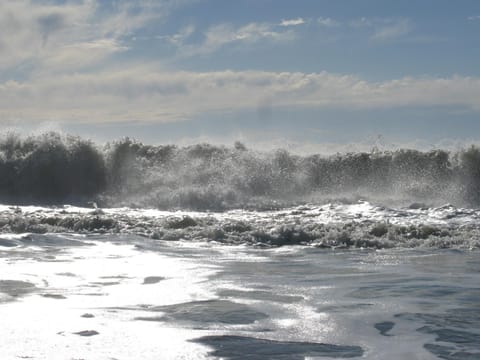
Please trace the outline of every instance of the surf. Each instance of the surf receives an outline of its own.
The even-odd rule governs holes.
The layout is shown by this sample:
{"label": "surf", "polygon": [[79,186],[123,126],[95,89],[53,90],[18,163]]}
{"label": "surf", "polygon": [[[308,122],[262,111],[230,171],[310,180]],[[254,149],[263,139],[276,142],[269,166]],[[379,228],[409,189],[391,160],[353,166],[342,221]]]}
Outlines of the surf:
{"label": "surf", "polygon": [[36,204],[50,205],[69,204],[86,206],[92,200],[102,207],[148,207],[166,210],[187,209],[191,210],[276,209],[308,203],[347,202],[366,200],[377,204],[401,206],[416,204],[433,207],[449,203],[459,207],[477,207],[480,203],[480,149],[473,146],[456,151],[436,150],[425,152],[409,149],[348,153],[325,156],[317,154],[299,156],[282,149],[268,152],[260,152],[238,143],[231,147],[206,144],[200,144],[182,147],[174,145],[149,145],[127,138],[103,144],[96,144],[88,139],[51,132],[32,136],[22,136],[12,133],[4,134],[0,141],[0,203],[17,205]]}

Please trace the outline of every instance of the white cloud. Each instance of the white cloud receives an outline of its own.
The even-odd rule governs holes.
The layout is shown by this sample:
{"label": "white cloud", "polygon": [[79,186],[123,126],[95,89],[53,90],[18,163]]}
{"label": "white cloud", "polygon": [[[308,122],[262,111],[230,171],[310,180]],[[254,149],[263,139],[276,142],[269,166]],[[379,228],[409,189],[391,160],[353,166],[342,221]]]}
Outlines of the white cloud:
{"label": "white cloud", "polygon": [[239,28],[233,28],[228,25],[223,25],[215,26],[209,29],[206,34],[206,41],[207,45],[222,45],[226,43],[238,41],[255,42],[265,38],[275,40],[280,40],[291,37],[289,32],[281,31],[283,32],[276,31],[272,25],[265,23],[251,23]]}
{"label": "white cloud", "polygon": [[299,18],[291,19],[283,19],[280,24],[280,26],[288,27],[289,26],[295,26],[302,25],[306,23],[304,19],[300,17]]}
{"label": "white cloud", "polygon": [[[118,0],[107,10],[101,0],[67,0],[62,6],[55,2],[24,0],[5,0],[0,2],[0,70],[4,75],[26,63],[35,69],[30,73],[22,73],[21,80],[0,82],[0,120],[5,121],[76,121],[89,122],[142,120],[147,121],[173,121],[211,111],[233,111],[243,109],[256,109],[266,98],[275,106],[369,108],[407,106],[417,105],[421,106],[454,105],[480,111],[480,79],[465,77],[435,78],[405,78],[377,83],[366,81],[351,75],[338,75],[325,72],[308,74],[299,72],[223,71],[213,72],[161,71],[158,64],[126,65],[116,68],[114,63],[106,61],[114,54],[129,50],[123,40],[151,21],[165,17],[172,8],[190,0]],[[203,40],[195,44],[191,41],[196,29],[192,26],[183,27],[177,34],[162,37],[177,47],[180,53],[187,56],[212,53],[226,46],[288,41],[295,39],[294,25],[301,25],[306,20],[300,18],[274,23],[251,23],[240,26],[229,24],[214,25],[205,31]],[[382,20],[360,19],[360,26],[366,26],[375,40],[386,40],[405,35],[411,31],[410,20]],[[335,26],[335,19],[322,18],[317,21],[324,26]]]}
{"label": "white cloud", "polygon": [[127,48],[122,43],[124,37],[151,21],[164,17],[172,7],[177,6],[180,0],[119,0],[114,2],[108,10],[104,8],[106,2],[99,0],[68,0],[63,3],[48,1],[18,0],[3,0],[0,4],[0,71],[5,71],[27,63],[34,67],[42,67],[42,72],[47,70],[45,66],[56,65],[65,60],[61,68],[66,69],[68,65],[74,70],[79,66],[87,66],[106,59],[109,55]]}
{"label": "white cloud", "polygon": [[195,28],[192,24],[181,29],[178,33],[171,35],[161,36],[157,36],[158,39],[166,39],[166,40],[174,45],[180,46],[181,45],[192,35],[193,35],[195,31]]}
{"label": "white cloud", "polygon": [[[196,0],[116,0],[113,4],[113,8],[104,11],[100,17],[96,26],[102,37],[108,36],[118,38],[130,34],[137,29],[152,21],[162,19],[172,11],[176,7]],[[101,6],[107,2],[100,0],[83,0],[86,1],[94,1],[97,5],[97,9],[101,9]]]}
{"label": "white cloud", "polygon": [[411,32],[413,28],[410,20],[406,19],[398,19],[400,20],[388,21],[387,23],[383,24],[376,25],[375,33],[372,35],[372,39],[377,40],[384,41],[398,38],[406,35]]}
{"label": "white cloud", "polygon": [[0,3],[0,32],[2,36],[2,46],[0,50],[0,70],[4,70],[18,65],[23,62],[38,59],[53,52],[60,46],[67,44],[73,36],[73,41],[84,41],[87,36],[74,30],[75,27],[82,28],[85,20],[94,10],[93,4],[89,2],[74,4],[67,4],[60,6],[33,3],[25,0],[13,1],[7,0]]}
{"label": "white cloud", "polygon": [[358,19],[355,19],[349,22],[349,25],[354,28],[368,27],[372,27],[374,25],[374,21],[371,20],[371,19],[364,17],[362,17]]}
{"label": "white cloud", "polygon": [[349,22],[349,27],[356,29],[364,29],[371,32],[370,37],[371,40],[380,41],[385,41],[392,40],[404,37],[412,32],[414,27],[411,20],[407,18],[373,18],[361,17],[363,18],[356,19]]}
{"label": "white cloud", "polygon": [[478,16],[469,16],[467,19],[471,21],[475,21],[480,20],[480,15],[476,15]]}
{"label": "white cloud", "polygon": [[455,76],[447,78],[404,78],[382,82],[369,82],[350,75],[338,75],[325,72],[308,74],[304,73],[248,71],[194,72],[163,72],[152,67],[140,66],[96,73],[66,75],[51,77],[39,77],[26,82],[11,81],[0,84],[0,118],[6,121],[26,120],[31,121],[68,121],[91,122],[126,121],[140,120],[145,121],[174,121],[213,111],[233,111],[258,108],[263,99],[269,99],[273,106],[285,106],[331,108],[388,108],[418,106],[456,106],[480,112],[480,78]]}
{"label": "white cloud", "polygon": [[53,53],[44,57],[41,61],[42,65],[51,72],[55,72],[82,68],[97,64],[115,53],[128,50],[126,46],[121,45],[117,40],[108,38],[85,42],[77,43],[63,46]]}
{"label": "white cloud", "polygon": [[328,17],[327,18],[323,17],[321,17],[317,19],[318,24],[324,27],[331,28],[340,26],[341,24],[340,22]]}
{"label": "white cloud", "polygon": [[235,44],[251,44],[263,41],[271,41],[276,42],[289,41],[295,39],[295,33],[291,30],[278,29],[277,25],[266,23],[250,23],[239,27],[235,27],[230,24],[220,24],[212,26],[205,31],[203,42],[195,44],[185,44],[182,40],[176,43],[179,49],[180,55],[185,56],[203,55],[212,53],[225,46]]}

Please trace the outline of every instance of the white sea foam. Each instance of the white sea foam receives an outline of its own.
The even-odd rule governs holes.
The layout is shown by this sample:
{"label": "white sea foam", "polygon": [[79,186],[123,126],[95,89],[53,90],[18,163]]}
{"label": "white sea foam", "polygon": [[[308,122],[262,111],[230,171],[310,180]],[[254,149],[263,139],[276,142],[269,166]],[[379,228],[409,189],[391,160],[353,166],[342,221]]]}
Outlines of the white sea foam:
{"label": "white sea foam", "polygon": [[473,148],[456,152],[440,151],[422,152],[407,150],[336,155],[330,157],[293,155],[283,150],[266,153],[253,152],[238,144],[233,149],[205,144],[181,148],[174,146],[148,146],[126,139],[101,148],[86,140],[51,134],[24,139],[12,135],[0,141],[0,200],[9,205],[0,205],[0,345],[2,360],[29,357],[41,359],[106,358],[183,359],[303,358],[436,359],[475,358],[480,352],[479,285],[480,211],[480,150]]}
{"label": "white sea foam", "polygon": [[93,209],[69,206],[57,207],[16,207],[0,206],[0,224],[4,246],[22,245],[29,236],[12,236],[12,233],[39,234],[48,233],[95,234],[128,234],[148,237],[159,240],[174,240],[212,242],[234,245],[245,244],[267,246],[306,245],[337,248],[359,247],[364,248],[390,248],[398,247],[451,248],[474,249],[480,247],[480,227],[478,223],[480,213],[478,209],[459,208],[449,205],[431,208],[415,206],[411,208],[391,208],[370,204],[364,200],[349,204],[333,203],[322,205],[305,205],[268,211],[234,210],[221,212],[169,211],[154,209],[112,208]]}
{"label": "white sea foam", "polygon": [[[478,252],[434,250],[328,251],[310,247],[292,247],[268,249],[205,243],[201,247],[192,242],[172,243],[131,236],[105,235],[72,236],[51,234],[35,251],[18,253],[16,248],[0,248],[0,303],[2,359],[11,360],[26,356],[41,359],[92,358],[100,359],[117,358],[170,359],[208,359],[215,356],[237,359],[241,357],[274,358],[280,354],[297,358],[319,358],[418,359],[454,358],[458,352],[472,356],[480,351],[477,340],[480,333],[478,314]],[[52,244],[70,239],[80,242],[56,247]]]}

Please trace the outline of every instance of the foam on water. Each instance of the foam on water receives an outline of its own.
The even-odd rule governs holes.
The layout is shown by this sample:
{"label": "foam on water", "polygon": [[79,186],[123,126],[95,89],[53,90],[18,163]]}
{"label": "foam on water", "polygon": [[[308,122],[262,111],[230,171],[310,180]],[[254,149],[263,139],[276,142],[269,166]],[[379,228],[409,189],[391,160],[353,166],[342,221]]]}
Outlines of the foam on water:
{"label": "foam on water", "polygon": [[[250,247],[188,242],[176,243],[129,236],[107,235],[83,236],[47,235],[51,239],[40,244],[24,243],[22,255],[14,248],[0,248],[0,303],[2,360],[30,357],[36,359],[113,358],[137,358],[140,353],[143,359],[208,359],[217,356],[229,359],[248,357],[254,359],[303,358],[434,359],[472,359],[480,353],[478,311],[480,260],[476,251],[442,250],[338,250],[333,252],[311,247],[292,247],[260,249]],[[86,244],[82,246],[64,240],[71,239]],[[64,245],[52,248],[57,238]]]}
{"label": "foam on water", "polygon": [[11,134],[0,140],[0,202],[0,241],[0,346],[2,359],[73,359],[84,358],[107,359],[208,359],[212,358],[241,359],[367,358],[372,359],[477,359],[480,355],[479,287],[480,209],[480,150],[472,147],[456,152],[441,151],[421,152],[404,149],[386,152],[299,156],[281,150],[264,154],[237,144],[233,149],[205,144],[181,148],[174,146],[149,146],[127,139],[101,146],[86,140],[52,133],[24,138]]}
{"label": "foam on water", "polygon": [[412,248],[416,247],[474,249],[480,247],[480,226],[478,222],[480,210],[455,207],[451,205],[432,208],[391,208],[373,205],[363,200],[352,204],[332,203],[324,205],[306,205],[269,211],[235,210],[220,212],[166,211],[151,209],[117,208],[91,209],[71,206],[53,207],[20,207],[0,206],[0,232],[26,234],[19,237],[4,236],[0,242],[0,246],[13,247],[29,241],[38,242],[42,237],[33,237],[27,234],[63,233],[86,234],[132,234],[162,240],[206,241],[227,244],[246,244],[264,246],[306,245],[333,248],[393,248],[397,247]]}
{"label": "foam on water", "polygon": [[[207,297],[211,294],[196,283],[201,279],[208,277],[212,271],[208,265],[195,267],[196,277],[192,276],[192,265],[181,260],[147,252],[138,252],[133,245],[118,246],[113,243],[96,241],[85,247],[63,247],[60,252],[52,254],[46,245],[42,250],[52,255],[46,259],[41,252],[17,258],[4,253],[0,260],[2,279],[14,279],[35,285],[28,298],[26,293],[12,297],[0,307],[2,326],[0,332],[2,359],[13,359],[22,356],[38,359],[94,358],[99,359],[116,358],[132,358],[157,359],[160,353],[164,359],[178,359],[182,353],[192,359],[203,359],[206,352],[197,345],[184,342],[191,336],[192,331],[166,329],[157,331],[153,325],[132,321],[133,315],[115,309],[121,306],[149,303],[167,304],[191,300],[198,296]],[[165,279],[154,286],[143,285],[145,277],[161,274]],[[0,294],[4,295],[5,287],[0,283]],[[157,341],[163,337],[169,337],[169,342]],[[80,334],[94,334],[88,336]]]}

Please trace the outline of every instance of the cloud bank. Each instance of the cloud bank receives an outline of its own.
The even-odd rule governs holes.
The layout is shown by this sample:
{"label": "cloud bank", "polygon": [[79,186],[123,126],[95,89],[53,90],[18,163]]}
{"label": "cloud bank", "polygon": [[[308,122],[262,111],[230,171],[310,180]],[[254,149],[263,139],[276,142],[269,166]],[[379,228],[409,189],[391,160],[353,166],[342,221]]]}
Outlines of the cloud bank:
{"label": "cloud bank", "polygon": [[457,106],[474,111],[480,111],[480,79],[472,77],[428,78],[405,78],[381,82],[369,82],[355,76],[333,74],[326,72],[319,73],[243,71],[193,72],[182,71],[166,72],[147,66],[140,66],[126,69],[84,74],[75,74],[33,79],[25,82],[11,81],[0,84],[0,117],[5,120],[47,120],[93,122],[106,121],[156,121],[164,122],[190,118],[197,114],[213,111],[228,111],[257,108],[261,103],[267,101],[274,106],[288,106],[330,108],[389,108],[415,106]]}
{"label": "cloud bank", "polygon": [[167,16],[171,10],[181,2],[180,0],[120,0],[113,2],[95,0],[65,1],[61,3],[57,1],[13,0],[3,0],[0,4],[0,72],[20,68],[25,68],[57,70],[56,65],[72,70],[97,64],[115,53],[127,49],[122,40],[150,22],[159,20]]}
{"label": "cloud bank", "polygon": [[[196,0],[68,0],[64,1],[4,0],[0,6],[0,121],[54,121],[99,122],[134,121],[168,122],[192,118],[202,113],[256,109],[267,103],[277,107],[354,108],[390,108],[416,106],[456,106],[472,111],[480,111],[480,78],[463,76],[415,78],[408,77],[377,82],[369,81],[350,74],[260,71],[183,71],[172,66],[168,71],[162,68],[162,59],[150,57],[146,60],[132,50],[130,40],[136,36],[136,32],[150,24],[164,21],[175,8]],[[384,41],[398,38],[410,33],[414,27],[409,19],[376,19],[362,18],[353,24],[323,16],[312,22],[300,17],[294,17],[275,22],[252,22],[243,24],[211,23],[200,29],[192,23],[183,27],[176,34],[156,37],[188,57],[210,56],[213,62],[216,52],[227,46],[247,46],[251,44],[261,44],[265,41],[289,44],[300,34],[297,29],[317,26],[317,28],[365,28],[371,39]],[[126,52],[130,54],[130,61],[117,61],[116,55]]]}

